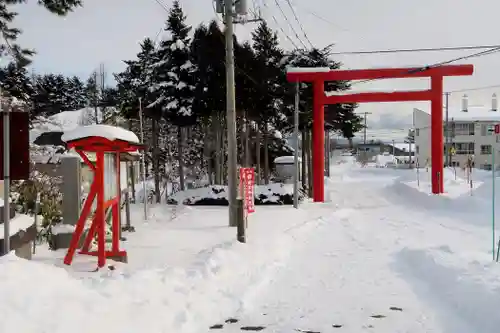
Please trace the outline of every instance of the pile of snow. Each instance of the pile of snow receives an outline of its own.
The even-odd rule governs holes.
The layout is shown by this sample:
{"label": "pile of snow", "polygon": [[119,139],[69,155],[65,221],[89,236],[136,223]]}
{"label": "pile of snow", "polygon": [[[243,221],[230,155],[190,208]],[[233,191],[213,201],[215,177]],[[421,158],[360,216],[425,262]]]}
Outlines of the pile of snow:
{"label": "pile of snow", "polygon": [[454,316],[455,320],[446,320],[446,327],[451,332],[463,333],[474,332],[497,332],[500,325],[500,318],[497,314],[497,310],[500,306],[500,299],[497,292],[500,287],[500,266],[491,260],[487,253],[469,253],[465,257],[463,252],[456,253],[447,246],[443,246],[437,249],[404,249],[396,256],[397,260],[396,266],[406,280],[410,281],[418,292],[428,300],[430,305],[437,309],[445,317],[451,309],[459,316]]}
{"label": "pile of snow", "polygon": [[80,126],[70,131],[65,131],[61,138],[64,142],[69,142],[89,137],[102,137],[112,141],[119,140],[135,144],[139,144],[139,139],[133,132],[120,127],[100,124],[95,125]]}
{"label": "pile of snow", "polygon": [[[275,164],[294,164],[295,162],[295,157],[293,156],[282,156],[275,158],[274,161]],[[299,155],[298,160],[300,162],[301,162],[301,158]]]}
{"label": "pile of snow", "polygon": [[[177,192],[168,198],[167,203],[172,204],[197,205],[219,205],[228,206],[227,192],[227,186],[219,185],[212,185],[210,186]],[[266,185],[255,185],[254,190],[254,201],[255,205],[289,205],[293,204],[293,184],[273,183]],[[304,197],[303,191],[299,191],[299,201],[302,201]]]}
{"label": "pile of snow", "polygon": [[[445,172],[445,177],[443,181],[444,193],[440,195],[451,198],[457,198],[464,195],[473,195],[473,192],[479,188],[483,185],[483,181],[477,181],[470,183],[465,179],[458,177],[456,179],[449,173]],[[403,182],[408,186],[414,189],[427,195],[432,195],[432,183],[429,178],[430,178],[430,173],[420,171],[420,181],[415,180],[411,181]]]}
{"label": "pile of snow", "polygon": [[389,154],[387,153],[383,153],[385,154],[380,154],[374,157],[374,161],[376,166],[381,168],[390,167],[398,164],[397,160],[394,155]]}
{"label": "pile of snow", "polygon": [[[26,230],[34,225],[34,217],[28,215],[22,214],[17,214],[14,218],[10,220],[9,227],[9,231],[11,236],[15,235],[21,231],[26,231]],[[0,239],[4,239],[4,223],[3,223],[1,224],[0,225]],[[1,206],[3,207],[3,199],[1,202]]]}

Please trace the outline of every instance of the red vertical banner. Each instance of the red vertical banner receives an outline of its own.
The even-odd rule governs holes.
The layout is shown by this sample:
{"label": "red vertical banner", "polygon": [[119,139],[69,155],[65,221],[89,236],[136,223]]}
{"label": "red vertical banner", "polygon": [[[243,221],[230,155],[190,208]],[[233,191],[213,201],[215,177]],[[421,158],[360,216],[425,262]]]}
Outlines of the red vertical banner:
{"label": "red vertical banner", "polygon": [[245,202],[247,213],[251,213],[255,212],[254,199],[254,188],[255,178],[254,169],[252,168],[245,168]]}
{"label": "red vertical banner", "polygon": [[243,198],[244,202],[244,209],[247,214],[255,212],[254,201],[254,196],[255,174],[253,168],[240,168],[240,194]]}

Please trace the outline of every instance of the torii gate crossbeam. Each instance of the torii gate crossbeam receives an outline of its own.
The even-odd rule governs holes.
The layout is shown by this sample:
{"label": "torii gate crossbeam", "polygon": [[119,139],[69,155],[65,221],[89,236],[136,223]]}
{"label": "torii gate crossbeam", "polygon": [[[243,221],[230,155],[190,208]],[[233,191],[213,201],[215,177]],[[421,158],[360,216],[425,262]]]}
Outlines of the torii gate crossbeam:
{"label": "torii gate crossbeam", "polygon": [[[324,104],[351,103],[382,102],[431,101],[431,165],[432,194],[444,193],[443,178],[444,157],[443,134],[443,77],[448,76],[467,76],[473,74],[473,65],[466,65],[451,65],[422,68],[392,68],[345,70],[332,70],[328,68],[289,68],[287,74],[288,82],[308,82],[313,84],[313,123],[312,136],[313,170],[313,202],[324,202]],[[421,78],[428,76],[431,80],[431,89],[420,91],[382,92],[354,93],[326,96],[324,89],[324,83],[328,81],[341,81],[402,78]]]}

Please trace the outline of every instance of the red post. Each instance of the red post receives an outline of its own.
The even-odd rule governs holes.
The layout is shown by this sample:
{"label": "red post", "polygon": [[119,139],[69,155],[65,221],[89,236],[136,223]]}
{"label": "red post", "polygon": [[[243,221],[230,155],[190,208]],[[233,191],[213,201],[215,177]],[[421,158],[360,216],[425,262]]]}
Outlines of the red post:
{"label": "red post", "polygon": [[85,202],[79,218],[74,232],[66,255],[63,262],[67,265],[70,265],[73,259],[75,253],[78,247],[78,244],[83,233],[85,227],[85,223],[88,216],[90,212],[92,203],[95,197],[98,190],[96,183],[93,183],[91,186],[90,191],[87,198]]}
{"label": "red post", "polygon": [[323,80],[318,80],[313,83],[313,123],[312,134],[313,180],[313,202],[324,202],[324,167],[325,165],[324,156],[324,84]]}
{"label": "red post", "polygon": [[431,76],[431,88],[433,95],[431,102],[431,167],[432,193],[435,194],[443,193],[444,188],[443,175],[444,158],[443,133],[443,76],[436,76]]}
{"label": "red post", "polygon": [[116,179],[117,187],[117,202],[113,204],[112,209],[112,232],[113,230],[112,239],[112,251],[115,255],[119,255],[119,243],[121,231],[120,215],[121,207],[121,182],[120,157],[120,153],[116,153],[116,167],[117,175]]}
{"label": "red post", "polygon": [[97,225],[97,239],[98,267],[104,267],[106,259],[105,245],[105,217],[104,204],[105,200],[104,195],[104,152],[96,152],[96,168],[97,170],[95,174],[96,179],[95,180],[98,184],[99,190],[97,194],[97,201],[94,224],[95,222]]}

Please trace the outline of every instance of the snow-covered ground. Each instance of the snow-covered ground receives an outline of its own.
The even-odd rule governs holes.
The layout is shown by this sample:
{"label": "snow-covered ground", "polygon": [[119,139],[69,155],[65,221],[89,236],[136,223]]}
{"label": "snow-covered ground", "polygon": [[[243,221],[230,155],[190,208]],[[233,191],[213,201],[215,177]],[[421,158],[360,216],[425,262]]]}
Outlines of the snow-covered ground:
{"label": "snow-covered ground", "polygon": [[73,267],[61,267],[62,252],[51,253],[39,248],[33,262],[23,261],[12,256],[0,258],[0,332],[87,332],[102,330],[108,332],[208,332],[211,326],[225,332],[239,332],[242,328],[267,332],[314,332],[497,333],[500,322],[495,310],[500,306],[500,267],[492,259],[491,204],[491,173],[479,172],[472,176],[477,182],[471,190],[468,182],[450,170],[444,173],[446,195],[436,197],[428,194],[428,174],[420,169],[418,185],[415,170],[361,167],[344,156],[333,162],[331,176],[325,184],[329,202],[322,204],[304,203],[298,211],[290,207],[257,207],[257,212],[250,217],[247,245],[235,242],[236,230],[227,227],[227,207],[182,207],[152,206],[148,222],[143,222],[140,204],[133,210],[133,220],[138,232],[125,235],[128,239],[123,246],[129,251],[129,264],[115,264],[115,269],[92,273],[88,272],[95,264],[90,258],[78,257]]}

